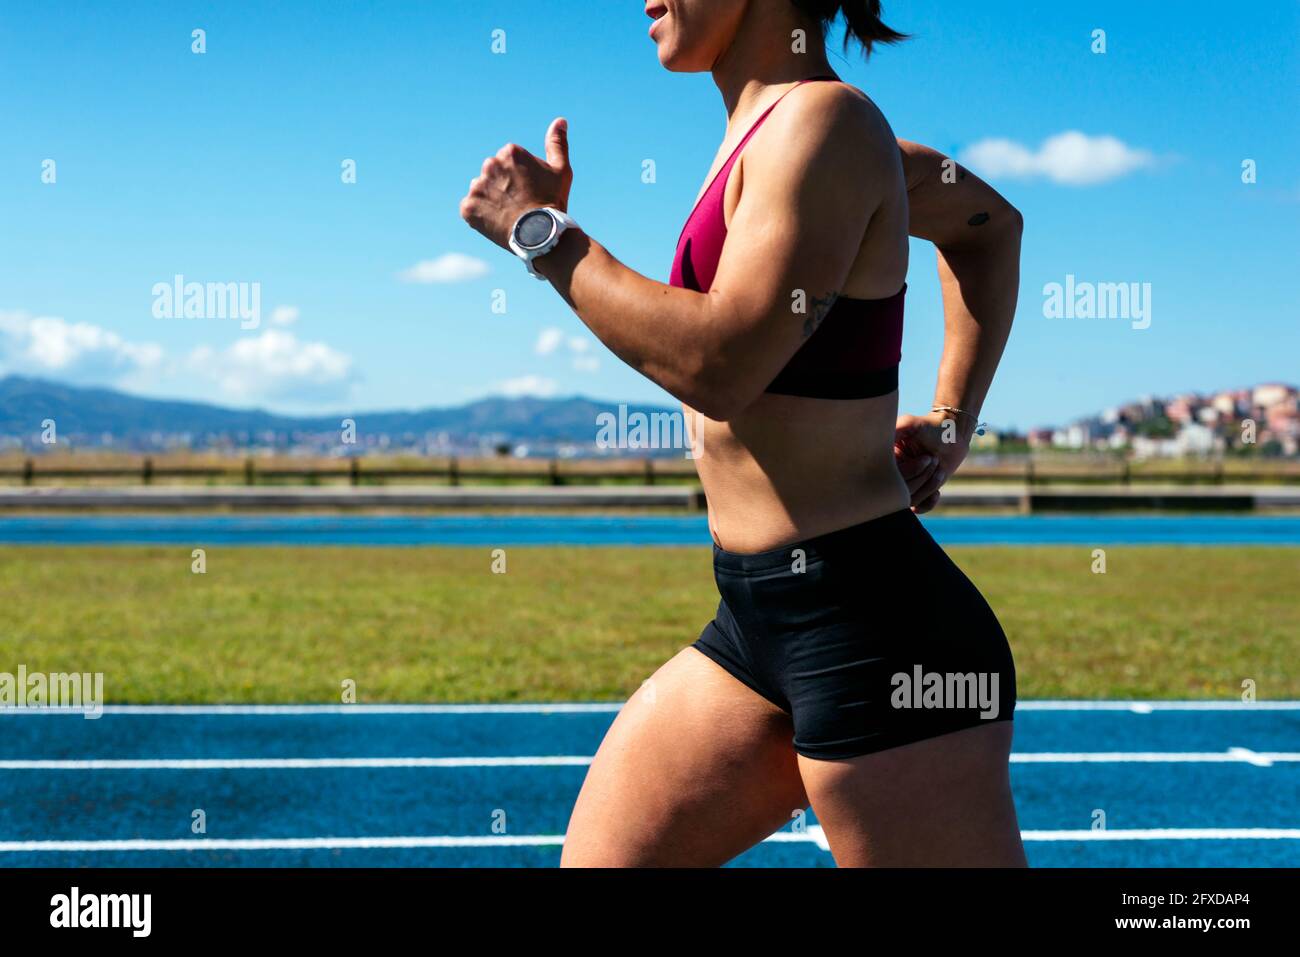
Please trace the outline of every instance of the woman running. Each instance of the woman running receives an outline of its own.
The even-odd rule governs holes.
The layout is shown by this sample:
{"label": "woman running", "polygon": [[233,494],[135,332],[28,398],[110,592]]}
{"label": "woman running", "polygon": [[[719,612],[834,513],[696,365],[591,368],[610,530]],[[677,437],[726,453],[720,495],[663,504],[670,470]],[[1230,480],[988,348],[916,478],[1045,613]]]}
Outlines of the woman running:
{"label": "woman running", "polygon": [[[721,603],[698,640],[662,666],[623,707],[594,758],[569,824],[562,860],[564,866],[719,866],[812,808],[839,866],[1024,866],[1025,860],[1008,779],[1016,674],[1004,633],[982,596],[925,531],[914,513],[929,511],[965,455],[1012,322],[1018,289],[1021,217],[997,192],[935,151],[899,140],[868,96],[836,79],[825,54],[825,34],[841,13],[862,50],[904,38],[881,23],[879,0],[647,0],[660,63],[672,72],[711,72],[729,115],[728,130],[707,183],[681,234],[669,284],[634,273],[576,225],[566,212],[572,178],[564,119],[548,129],[544,161],[512,143],[487,160],[460,207],[466,221],[550,283],[609,349],[684,403],[706,499]],[[946,341],[931,412],[898,417],[897,390],[909,233],[937,246]]]}

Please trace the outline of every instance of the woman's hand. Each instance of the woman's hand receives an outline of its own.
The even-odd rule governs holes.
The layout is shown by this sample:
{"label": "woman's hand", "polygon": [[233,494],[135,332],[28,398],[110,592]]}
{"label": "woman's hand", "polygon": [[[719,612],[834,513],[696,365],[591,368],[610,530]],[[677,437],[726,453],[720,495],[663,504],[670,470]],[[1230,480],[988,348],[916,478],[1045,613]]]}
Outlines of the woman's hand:
{"label": "woman's hand", "polygon": [[933,412],[925,416],[903,415],[897,419],[894,449],[897,466],[910,491],[912,510],[918,514],[931,511],[940,499],[940,487],[953,475],[968,453],[972,426],[965,426],[949,413]]}
{"label": "woman's hand", "polygon": [[573,175],[569,162],[566,119],[558,118],[549,126],[545,142],[546,160],[538,158],[517,144],[507,144],[498,153],[484,161],[480,175],[471,182],[468,194],[460,203],[460,215],[470,226],[498,245],[507,249],[512,229],[517,219],[528,210],[544,206],[551,206],[566,212]]}

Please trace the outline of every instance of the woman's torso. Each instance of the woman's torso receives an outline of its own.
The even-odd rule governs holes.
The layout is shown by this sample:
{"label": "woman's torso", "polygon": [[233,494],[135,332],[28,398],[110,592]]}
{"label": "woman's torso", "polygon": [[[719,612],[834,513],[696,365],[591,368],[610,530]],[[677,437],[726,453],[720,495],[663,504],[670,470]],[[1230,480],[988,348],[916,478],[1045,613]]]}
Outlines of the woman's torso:
{"label": "woman's torso", "polygon": [[[832,399],[766,393],[728,422],[716,422],[685,408],[700,479],[707,498],[710,527],[717,545],[735,553],[762,551],[874,518],[907,507],[910,497],[894,462],[893,441],[897,411],[897,391],[868,398]],[[882,184],[882,202],[873,213],[840,296],[860,300],[883,300],[898,293],[906,279],[908,208],[900,159],[891,182]],[[765,139],[760,127],[741,152],[725,184],[723,207],[728,224],[742,192],[744,155],[753,150],[780,148],[779,143]],[[706,183],[704,194],[756,117],[745,117],[730,130]],[[880,135],[894,140],[887,123],[863,93],[851,91],[880,124]],[[781,109],[798,108],[798,92],[781,103]]]}

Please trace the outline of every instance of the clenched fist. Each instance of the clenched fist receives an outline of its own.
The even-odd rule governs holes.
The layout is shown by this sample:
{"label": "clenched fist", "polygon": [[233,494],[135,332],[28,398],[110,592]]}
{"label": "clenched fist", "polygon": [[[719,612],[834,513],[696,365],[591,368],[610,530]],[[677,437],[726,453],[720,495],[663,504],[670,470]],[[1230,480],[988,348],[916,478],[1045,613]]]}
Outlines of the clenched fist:
{"label": "clenched fist", "polygon": [[484,162],[479,176],[472,180],[469,191],[460,204],[460,215],[470,226],[501,247],[508,248],[511,230],[519,216],[533,208],[550,206],[566,212],[573,176],[569,161],[566,119],[558,118],[550,124],[545,141],[545,159],[538,158],[516,144],[508,144]]}
{"label": "clenched fist", "polygon": [[968,453],[971,434],[969,423],[961,429],[948,413],[933,412],[925,416],[902,415],[897,418],[894,450],[897,466],[909,489],[912,510],[920,515],[931,510],[939,503],[941,486],[956,472]]}

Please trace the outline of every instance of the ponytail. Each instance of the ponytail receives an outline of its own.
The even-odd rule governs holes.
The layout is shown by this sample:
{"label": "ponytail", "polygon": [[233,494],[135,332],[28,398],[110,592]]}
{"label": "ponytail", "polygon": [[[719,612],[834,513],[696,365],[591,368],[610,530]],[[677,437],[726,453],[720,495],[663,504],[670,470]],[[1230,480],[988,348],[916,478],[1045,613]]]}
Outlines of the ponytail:
{"label": "ponytail", "polygon": [[893,30],[881,20],[881,0],[791,0],[797,7],[820,19],[824,34],[841,13],[846,21],[845,38],[845,50],[854,39],[862,46],[864,57],[869,57],[874,43],[892,44],[907,39],[908,35]]}

